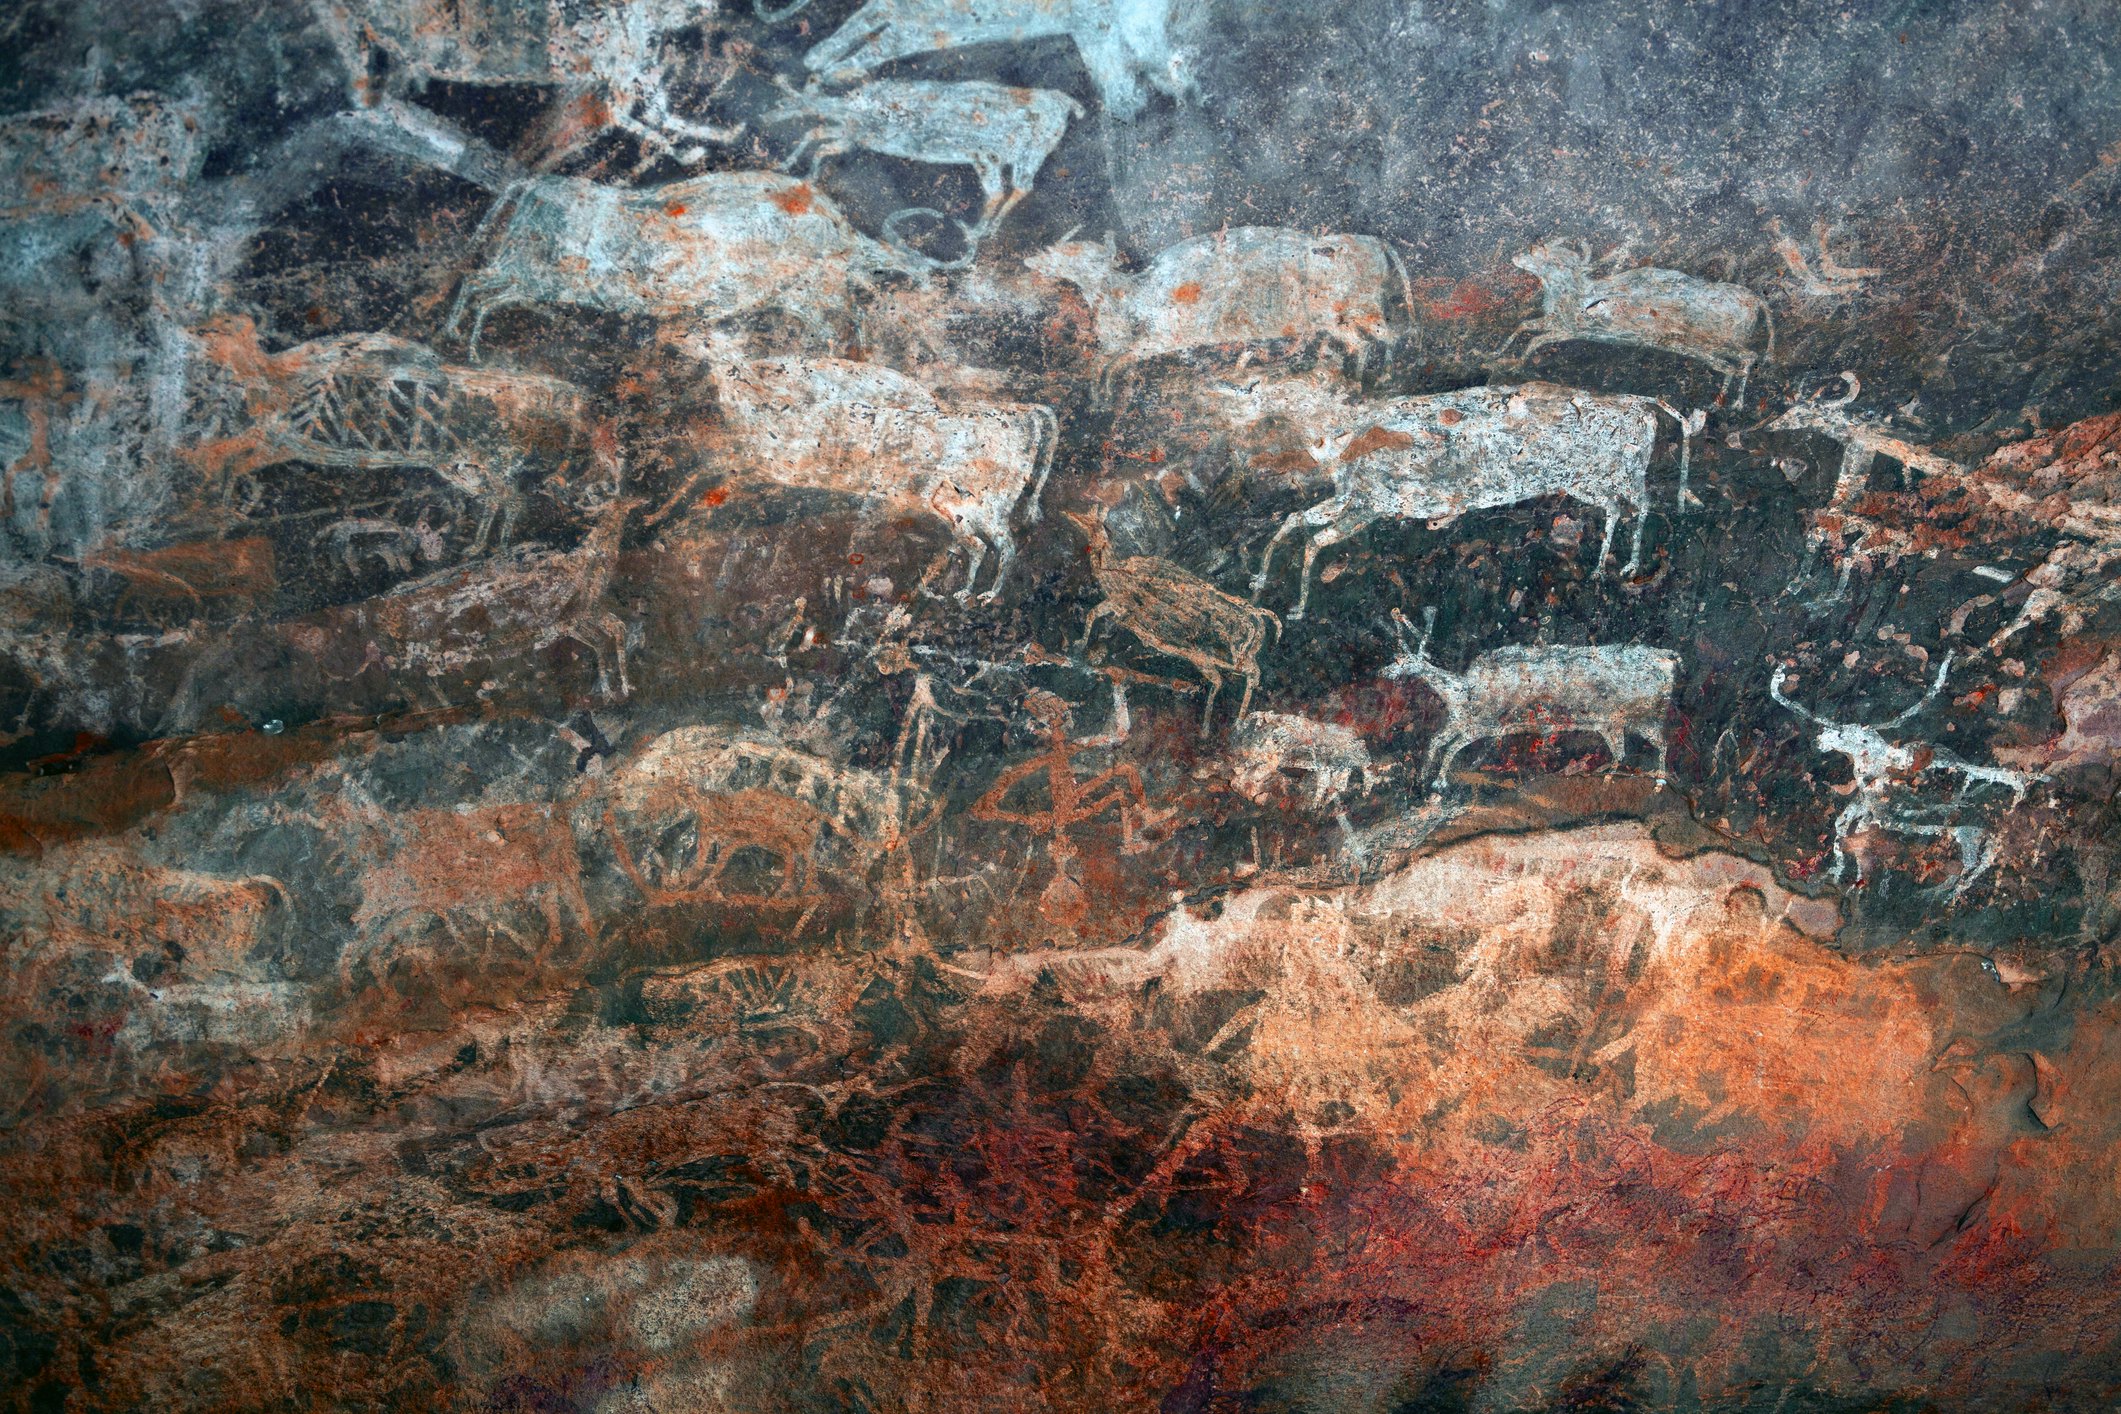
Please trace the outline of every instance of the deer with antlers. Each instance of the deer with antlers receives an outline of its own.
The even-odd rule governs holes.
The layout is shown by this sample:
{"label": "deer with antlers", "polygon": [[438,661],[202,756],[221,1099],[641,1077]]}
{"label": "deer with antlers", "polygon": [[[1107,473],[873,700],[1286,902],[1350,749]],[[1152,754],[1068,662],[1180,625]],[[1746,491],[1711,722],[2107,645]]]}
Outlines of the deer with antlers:
{"label": "deer with antlers", "polygon": [[[1947,652],[1924,696],[1892,718],[1877,725],[1829,721],[1785,695],[1787,667],[1777,664],[1768,689],[1774,701],[1817,729],[1814,741],[1818,750],[1847,756],[1853,776],[1853,798],[1834,820],[1832,859],[1835,879],[1845,877],[1849,858],[1844,842],[1865,825],[1921,837],[1952,837],[1961,853],[1961,872],[1949,895],[1955,902],[1994,862],[1993,841],[1983,827],[1921,819],[1924,808],[1901,809],[1893,806],[1895,786],[1931,772],[1951,771],[1963,777],[1955,802],[1977,783],[2002,786],[2011,791],[2013,808],[2021,802],[2034,784],[2049,779],[2045,775],[1974,763],[1928,743],[1898,744],[1883,735],[1906,724],[1931,704],[1943,690],[1954,656]],[[1858,883],[1866,877],[1859,861]]]}
{"label": "deer with antlers", "polygon": [[1429,659],[1427,651],[1435,620],[1434,607],[1424,609],[1424,631],[1414,643],[1404,614],[1395,609],[1391,615],[1400,653],[1381,675],[1389,679],[1419,678],[1443,703],[1447,718],[1430,743],[1422,770],[1434,767],[1433,786],[1441,790],[1459,753],[1476,742],[1524,732],[1586,731],[1602,737],[1616,769],[1623,763],[1630,732],[1654,746],[1660,780],[1666,769],[1665,725],[1681,660],[1676,652],[1637,644],[1505,647],[1482,653],[1461,673],[1452,673]]}
{"label": "deer with antlers", "polygon": [[1228,594],[1189,571],[1154,556],[1113,556],[1102,505],[1089,517],[1064,512],[1085,534],[1093,572],[1103,597],[1086,620],[1078,654],[1086,649],[1101,619],[1110,617],[1153,650],[1188,662],[1210,685],[1201,728],[1205,734],[1225,674],[1239,674],[1245,682],[1237,717],[1244,718],[1259,681],[1258,656],[1270,630],[1278,640],[1281,620],[1273,613]]}

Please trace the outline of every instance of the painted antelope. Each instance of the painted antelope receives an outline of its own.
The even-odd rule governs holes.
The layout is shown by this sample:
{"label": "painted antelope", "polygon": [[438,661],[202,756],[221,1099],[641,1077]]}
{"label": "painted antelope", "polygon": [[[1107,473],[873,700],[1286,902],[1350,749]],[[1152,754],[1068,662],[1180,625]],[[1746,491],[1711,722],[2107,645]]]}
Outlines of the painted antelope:
{"label": "painted antelope", "polygon": [[478,555],[491,539],[505,548],[518,512],[517,479],[525,460],[523,446],[579,447],[590,412],[582,390],[559,379],[444,364],[427,346],[380,334],[357,334],[316,340],[267,355],[250,319],[226,317],[209,321],[193,334],[204,355],[229,381],[227,404],[213,435],[185,450],[184,457],[221,486],[226,499],[265,466],[290,460],[345,471],[397,468],[425,468],[477,503],[482,516],[468,553]]}
{"label": "painted antelope", "polygon": [[[1965,480],[1971,475],[1967,468],[1893,434],[1889,419],[1854,415],[1846,411],[1861,393],[1861,382],[1852,370],[1839,374],[1845,390],[1840,397],[1828,399],[1822,391],[1801,398],[1767,425],[1769,432],[1817,432],[1841,444],[1842,453],[1834,490],[1826,506],[1810,514],[1806,546],[1806,574],[1822,546],[1834,541],[1840,568],[1836,588],[1820,602],[1833,604],[1846,595],[1853,567],[1880,557],[1901,558],[1891,533],[1851,510],[1864,490],[1874,462],[1881,455],[1900,463],[1908,474],[1916,472]],[[1994,499],[2004,499],[2009,493],[2000,491]]]}
{"label": "painted antelope", "polygon": [[899,58],[979,44],[1011,44],[1061,35],[1072,37],[1108,114],[1123,121],[1134,119],[1146,104],[1143,82],[1176,99],[1193,93],[1183,55],[1174,48],[1169,31],[1177,0],[868,0],[831,35],[804,55],[805,68],[823,76],[870,72]]}
{"label": "painted antelope", "polygon": [[967,399],[944,403],[914,379],[877,365],[827,358],[749,361],[713,354],[720,408],[740,463],[776,484],[843,492],[944,519],[968,553],[967,573],[957,598],[970,597],[990,546],[996,555],[995,571],[982,600],[995,598],[1016,552],[1010,517],[1028,495],[1027,519],[1034,521],[1059,435],[1053,411],[1039,405]]}
{"label": "painted antelope", "polygon": [[827,196],[793,176],[749,171],[722,173],[632,190],[569,177],[542,177],[515,184],[502,195],[483,225],[490,234],[485,264],[463,280],[444,333],[455,338],[467,313],[472,316],[468,346],[474,356],[487,319],[502,307],[555,304],[711,326],[761,311],[777,311],[830,342],[833,320],[855,324],[854,294],[887,273],[919,279],[938,269],[953,268],[863,235]]}
{"label": "painted antelope", "polygon": [[1083,109],[1071,96],[1050,90],[1017,88],[975,81],[874,80],[846,93],[823,92],[815,83],[802,91],[786,88],[787,97],[760,120],[766,125],[798,121],[812,124],[803,141],[782,165],[790,171],[809,153],[808,175],[814,180],[823,160],[857,149],[924,163],[972,167],[985,197],[972,236],[988,235],[1029,192],[1038,173]]}
{"label": "painted antelope", "polygon": [[1251,587],[1256,602],[1268,582],[1275,550],[1298,529],[1308,530],[1294,621],[1305,617],[1312,568],[1320,551],[1359,533],[1381,517],[1447,523],[1470,511],[1506,506],[1548,495],[1564,495],[1603,511],[1605,524],[1597,565],[1602,568],[1611,552],[1617,520],[1624,509],[1636,513],[1631,555],[1619,572],[1630,575],[1638,566],[1649,501],[1647,474],[1661,410],[1680,424],[1682,498],[1692,436],[1700,430],[1706,414],[1684,415],[1657,398],[1595,393],[1535,382],[1515,387],[1482,387],[1359,405],[1314,449],[1333,474],[1334,495],[1286,518],[1266,548]]}
{"label": "painted antelope", "polygon": [[1680,664],[1680,656],[1668,650],[1638,645],[1504,647],[1479,654],[1462,674],[1442,669],[1426,656],[1435,618],[1433,607],[1424,611],[1424,631],[1414,642],[1404,615],[1395,610],[1392,617],[1401,652],[1381,673],[1386,679],[1419,679],[1440,699],[1447,715],[1424,756],[1423,773],[1434,767],[1433,786],[1441,790],[1458,755],[1472,743],[1527,732],[1586,731],[1602,737],[1615,769],[1624,763],[1627,737],[1631,732],[1654,746],[1660,780],[1666,768],[1665,726]]}
{"label": "painted antelope", "polygon": [[1189,663],[1210,685],[1201,728],[1205,734],[1225,674],[1241,675],[1244,685],[1237,717],[1244,718],[1259,680],[1258,656],[1270,632],[1279,637],[1280,622],[1275,614],[1227,594],[1200,577],[1157,557],[1144,556],[1113,557],[1101,507],[1090,517],[1065,513],[1085,534],[1093,573],[1103,597],[1089,614],[1077,652],[1085,651],[1101,619],[1110,618],[1150,648]]}
{"label": "painted antelope", "polygon": [[[1773,700],[1816,729],[1814,744],[1819,751],[1847,756],[1851,766],[1853,798],[1834,820],[1832,855],[1834,878],[1844,878],[1848,864],[1847,839],[1864,826],[1923,837],[1951,837],[1960,850],[1962,870],[1949,895],[1954,901],[1995,862],[1993,842],[1985,828],[1922,818],[1924,810],[1896,805],[1897,789],[1930,772],[1954,772],[1963,779],[1955,800],[1977,784],[2000,786],[2011,791],[2013,807],[2021,803],[2034,784],[2049,779],[2043,775],[1971,762],[1932,744],[1892,742],[1884,733],[1898,729],[1928,707],[1943,690],[1954,656],[1947,652],[1924,696],[1890,719],[1875,725],[1829,721],[1785,695],[1787,668],[1777,664],[1768,687]],[[1858,881],[1865,876],[1859,861]]]}
{"label": "painted antelope", "polygon": [[[1521,324],[1497,353],[1498,359],[1519,335],[1532,334],[1520,361],[1549,344],[1581,339],[1627,346],[1660,349],[1704,362],[1724,375],[1723,396],[1729,396],[1732,378],[1739,380],[1734,406],[1742,406],[1746,383],[1756,362],[1773,359],[1774,330],[1771,313],[1758,295],[1739,285],[1710,281],[1667,269],[1644,267],[1595,277],[1588,247],[1580,242],[1574,249],[1551,240],[1513,258],[1512,263],[1542,281],[1543,314]],[[1765,328],[1765,348],[1755,349],[1756,329]]]}
{"label": "painted antelope", "polygon": [[1122,272],[1114,244],[1065,240],[1024,260],[1033,273],[1077,287],[1091,307],[1100,354],[1099,385],[1108,388],[1121,367],[1214,346],[1241,346],[1250,351],[1276,344],[1324,342],[1364,360],[1370,347],[1388,343],[1393,330],[1386,306],[1396,296],[1409,321],[1413,319],[1410,283],[1398,254],[1381,240],[1357,235],[1316,235],[1275,227],[1239,227],[1177,243],[1156,255],[1138,276]]}
{"label": "painted antelope", "polygon": [[1889,419],[1851,415],[1847,410],[1861,393],[1861,382],[1852,370],[1838,375],[1846,388],[1842,396],[1828,400],[1822,392],[1800,399],[1767,425],[1770,432],[1808,431],[1823,434],[1842,445],[1842,457],[1830,506],[1844,510],[1861,494],[1875,458],[1882,455],[1901,464],[1907,471],[1965,479],[1971,474],[1966,467],[1892,434]]}

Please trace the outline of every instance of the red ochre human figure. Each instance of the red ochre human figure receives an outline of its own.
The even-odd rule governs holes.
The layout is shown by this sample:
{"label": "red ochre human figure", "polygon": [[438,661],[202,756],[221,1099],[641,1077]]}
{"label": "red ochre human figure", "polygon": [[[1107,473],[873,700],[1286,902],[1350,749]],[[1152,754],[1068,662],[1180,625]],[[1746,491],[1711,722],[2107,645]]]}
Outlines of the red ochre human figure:
{"label": "red ochre human figure", "polygon": [[[1114,708],[1112,729],[1102,735],[1074,738],[1069,735],[1070,705],[1054,694],[1036,688],[1025,698],[1024,707],[1043,724],[1047,748],[1037,756],[1008,768],[972,807],[973,818],[1019,825],[1043,834],[1055,873],[1040,897],[1040,913],[1056,928],[1073,928],[1088,911],[1080,883],[1071,869],[1077,853],[1069,831],[1119,805],[1123,848],[1130,854],[1148,846],[1137,833],[1143,826],[1155,823],[1138,769],[1123,762],[1083,779],[1078,777],[1074,758],[1082,752],[1119,745],[1128,738],[1130,722],[1123,683],[1112,673]],[[1045,810],[1005,809],[1003,802],[1017,786],[1043,773],[1049,803]]]}

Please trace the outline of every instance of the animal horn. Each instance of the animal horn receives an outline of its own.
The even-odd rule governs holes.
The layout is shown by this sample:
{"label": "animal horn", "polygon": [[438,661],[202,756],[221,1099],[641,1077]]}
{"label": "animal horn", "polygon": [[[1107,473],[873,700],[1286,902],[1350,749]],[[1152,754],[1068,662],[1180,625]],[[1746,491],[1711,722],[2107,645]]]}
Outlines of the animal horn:
{"label": "animal horn", "polygon": [[1917,701],[1884,725],[1888,728],[1895,728],[1903,724],[1929,705],[1943,689],[1956,652],[1956,649],[1947,652],[1928,691]]}
{"label": "animal horn", "polygon": [[1082,224],[1078,223],[1062,235],[1056,244],[1065,245],[1072,241],[1082,231]]}
{"label": "animal horn", "polygon": [[1861,386],[1858,376],[1852,371],[1844,370],[1838,375],[1848,391],[1838,399],[1822,400],[1824,406],[1832,408],[1848,407],[1860,394]]}
{"label": "animal horn", "polygon": [[1786,666],[1778,664],[1771,677],[1769,692],[1772,699],[1804,720],[1819,725],[1826,725],[1825,721],[1806,708],[1787,697],[1782,690],[1786,677]]}

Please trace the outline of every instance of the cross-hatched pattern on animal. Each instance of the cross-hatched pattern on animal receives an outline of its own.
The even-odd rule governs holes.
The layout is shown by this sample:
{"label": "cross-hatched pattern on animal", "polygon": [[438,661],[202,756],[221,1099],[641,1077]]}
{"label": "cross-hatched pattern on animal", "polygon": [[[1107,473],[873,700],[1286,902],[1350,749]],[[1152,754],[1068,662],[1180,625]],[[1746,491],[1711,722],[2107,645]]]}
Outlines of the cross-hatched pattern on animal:
{"label": "cross-hatched pattern on animal", "polygon": [[1275,614],[1227,594],[1193,573],[1154,556],[1113,557],[1101,507],[1090,517],[1066,514],[1085,534],[1093,573],[1103,598],[1089,613],[1080,643],[1085,650],[1101,619],[1109,618],[1152,649],[1187,662],[1207,680],[1209,687],[1201,731],[1206,732],[1225,674],[1238,674],[1245,682],[1237,715],[1244,718],[1259,681],[1259,654],[1271,633],[1278,639],[1281,621]]}
{"label": "cross-hatched pattern on animal", "polygon": [[264,467],[288,460],[342,470],[425,468],[479,503],[482,518],[468,553],[481,554],[491,537],[505,547],[518,512],[518,476],[527,459],[522,447],[578,447],[590,415],[584,394],[572,384],[548,377],[447,365],[423,345],[384,335],[360,334],[315,340],[276,354],[266,354],[249,319],[231,318],[210,322],[194,334],[208,359],[232,378],[238,428],[193,445],[184,455],[222,488],[225,500]]}

